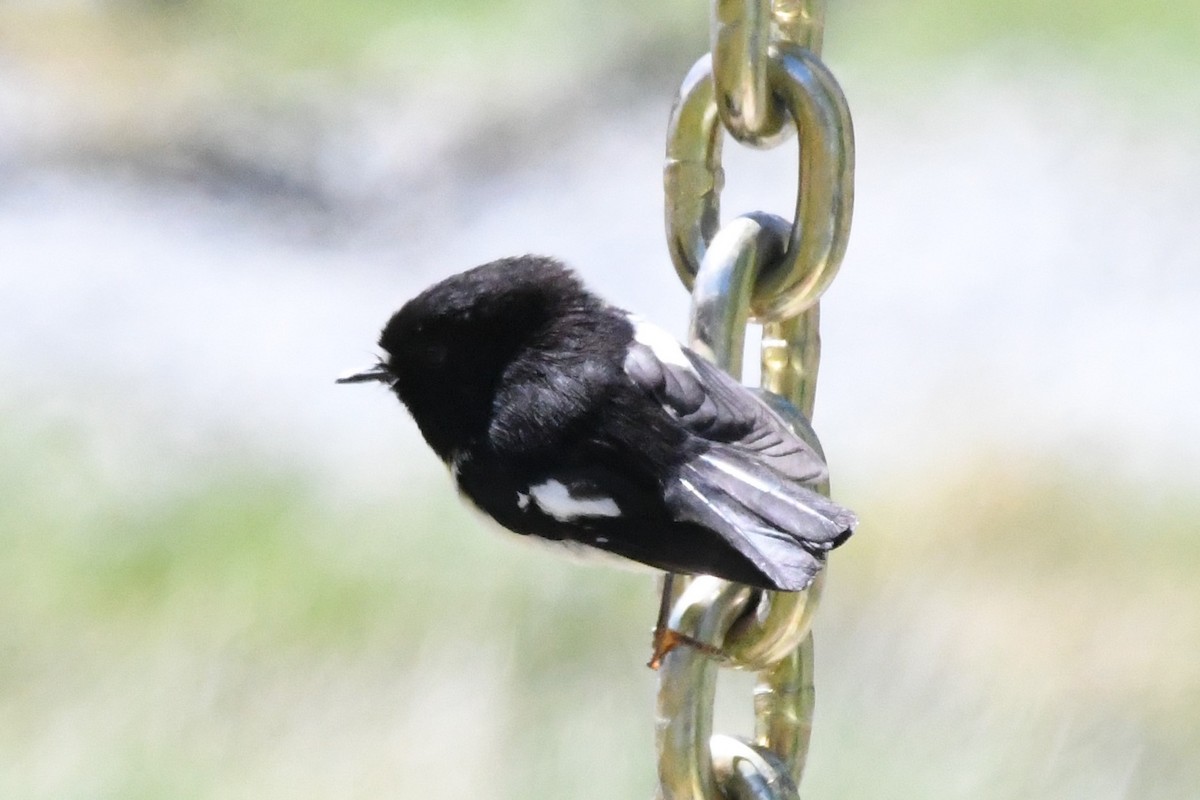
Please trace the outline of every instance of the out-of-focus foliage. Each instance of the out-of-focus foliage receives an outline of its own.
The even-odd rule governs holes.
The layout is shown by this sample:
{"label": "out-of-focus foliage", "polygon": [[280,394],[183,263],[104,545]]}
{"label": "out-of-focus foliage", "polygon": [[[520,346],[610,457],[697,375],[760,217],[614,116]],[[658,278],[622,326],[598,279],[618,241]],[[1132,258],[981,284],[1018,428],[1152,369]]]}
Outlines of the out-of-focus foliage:
{"label": "out-of-focus foliage", "polygon": [[[442,485],[408,491],[397,503],[351,507],[331,501],[307,479],[273,468],[231,465],[157,496],[114,498],[104,491],[104,472],[86,457],[86,438],[70,431],[23,440],[19,467],[8,461],[0,502],[0,611],[0,792],[11,797],[278,797],[473,796],[522,798],[646,796],[652,791],[652,676],[641,667],[654,600],[647,576],[576,567],[484,533]],[[809,792],[870,797],[1103,797],[1115,783],[1144,798],[1182,798],[1196,785],[1200,678],[1193,659],[1200,626],[1196,497],[1135,498],[1118,486],[1051,463],[982,463],[924,496],[882,491],[860,509],[866,522],[857,542],[839,555],[819,627],[819,705]],[[717,723],[729,729],[747,725],[745,681],[724,693]]]}
{"label": "out-of-focus foliage", "polygon": [[[466,53],[542,70],[569,62],[606,58],[641,41],[689,46],[706,38],[706,7],[681,0],[649,4],[626,0],[604,3],[549,3],[538,0],[456,0],[447,3],[430,0],[355,0],[343,3],[332,0],[112,0],[108,2],[14,3],[0,8],[1,41],[13,47],[83,63],[95,59],[169,60],[182,70],[202,64],[218,71],[217,79],[242,71],[267,70],[267,79],[277,79],[281,71],[314,69],[357,70],[397,66],[420,71],[460,65]],[[1196,60],[1195,42],[1200,38],[1200,12],[1193,3],[1164,0],[1131,5],[1114,0],[1054,3],[1035,2],[987,3],[977,0],[860,0],[828,4],[828,36],[841,55],[910,59],[958,57],[986,48],[1013,42],[1032,43],[1117,68],[1138,57]]]}

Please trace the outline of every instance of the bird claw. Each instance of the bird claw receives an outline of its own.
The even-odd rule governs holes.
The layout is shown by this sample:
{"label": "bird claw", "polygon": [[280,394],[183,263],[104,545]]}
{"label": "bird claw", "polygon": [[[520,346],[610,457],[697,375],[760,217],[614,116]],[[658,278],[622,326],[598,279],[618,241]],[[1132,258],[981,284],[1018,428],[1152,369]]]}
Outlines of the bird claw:
{"label": "bird claw", "polygon": [[714,659],[722,660],[727,657],[720,649],[712,645],[663,626],[656,628],[654,632],[652,657],[646,666],[653,670],[658,670],[666,656],[673,650],[682,645],[689,646]]}

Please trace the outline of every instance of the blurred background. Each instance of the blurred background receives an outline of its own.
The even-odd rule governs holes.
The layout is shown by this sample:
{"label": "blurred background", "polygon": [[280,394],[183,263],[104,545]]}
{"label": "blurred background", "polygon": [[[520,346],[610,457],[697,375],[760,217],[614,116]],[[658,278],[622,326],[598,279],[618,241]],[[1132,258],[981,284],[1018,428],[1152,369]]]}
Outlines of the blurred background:
{"label": "blurred background", "polygon": [[[654,791],[653,674],[644,668],[656,601],[650,576],[575,565],[500,537],[457,502],[450,481],[386,391],[333,386],[335,375],[373,360],[376,331],[402,301],[435,279],[496,257],[529,251],[561,255],[607,296],[684,334],[688,301],[665,255],[660,171],[668,106],[686,69],[707,47],[707,4],[520,0],[0,0],[0,648],[0,798],[649,798]],[[825,347],[815,421],[830,457],[836,495],[864,519],[858,536],[836,556],[816,630],[818,707],[805,791],[810,798],[1200,798],[1200,256],[1200,6],[1187,0],[987,3],[982,0],[833,0],[824,55],[849,96],[858,138],[857,210],[848,258],[823,306]],[[759,153],[728,146],[725,211],[789,210],[795,185],[795,148]],[[750,732],[748,682],[733,680],[720,696],[718,730]]]}

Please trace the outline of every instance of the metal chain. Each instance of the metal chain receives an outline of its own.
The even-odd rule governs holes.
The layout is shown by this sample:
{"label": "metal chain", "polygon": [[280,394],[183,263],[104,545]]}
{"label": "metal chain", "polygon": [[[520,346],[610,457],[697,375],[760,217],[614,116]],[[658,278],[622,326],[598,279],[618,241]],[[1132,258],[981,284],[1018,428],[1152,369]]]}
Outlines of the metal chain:
{"label": "metal chain", "polygon": [[[747,322],[762,322],[762,393],[798,435],[821,449],[806,419],[812,415],[820,350],[818,301],[839,268],[848,238],[853,198],[853,135],[848,108],[838,84],[817,57],[823,32],[824,0],[712,0],[712,53],[701,58],[686,76],[671,114],[664,174],[668,243],[674,266],[693,298],[690,346],[740,380]],[[814,695],[811,625],[824,581],[822,573],[804,593],[761,592],[710,577],[671,580],[669,628],[721,651],[727,659],[720,662],[693,647],[678,647],[666,655],[660,672],[657,735],[661,800],[796,800],[809,742]],[[800,156],[795,222],[758,211],[720,224],[722,128],[739,141],[758,148],[774,147],[796,131]],[[719,665],[759,672],[754,701],[756,729],[753,741],[712,734],[712,713]]]}

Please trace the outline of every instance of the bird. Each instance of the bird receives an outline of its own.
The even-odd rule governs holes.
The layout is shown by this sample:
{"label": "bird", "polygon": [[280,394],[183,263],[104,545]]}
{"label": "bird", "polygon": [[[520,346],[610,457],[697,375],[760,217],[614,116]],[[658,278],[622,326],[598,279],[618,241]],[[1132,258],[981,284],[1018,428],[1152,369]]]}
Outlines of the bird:
{"label": "bird", "polygon": [[460,494],[509,532],[579,551],[611,555],[671,573],[710,575],[761,589],[794,592],[806,589],[824,566],[829,551],[845,542],[858,523],[854,513],[816,491],[829,477],[815,435],[798,436],[767,401],[645,319],[610,304],[588,289],[574,272],[553,257],[528,255],[500,259],[448,277],[411,298],[388,320],[377,342],[384,353],[374,366],[338,378],[339,383],[379,382],[389,387],[411,414],[429,448],[448,466]]}

